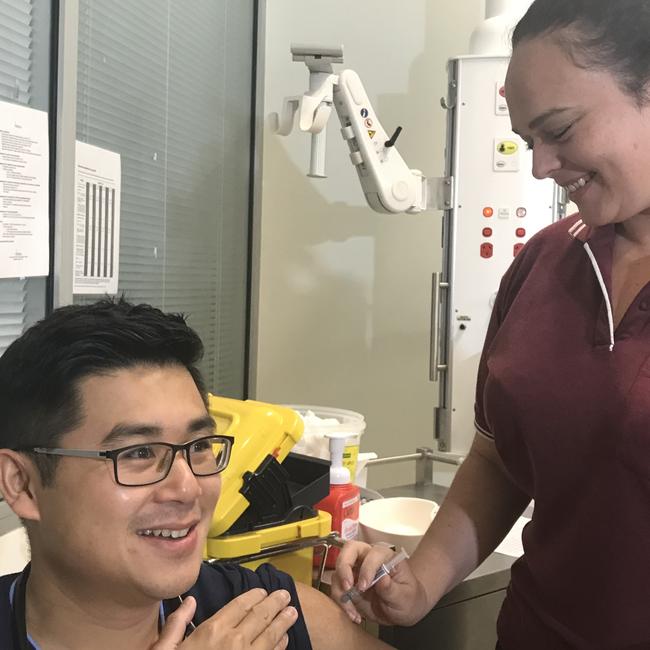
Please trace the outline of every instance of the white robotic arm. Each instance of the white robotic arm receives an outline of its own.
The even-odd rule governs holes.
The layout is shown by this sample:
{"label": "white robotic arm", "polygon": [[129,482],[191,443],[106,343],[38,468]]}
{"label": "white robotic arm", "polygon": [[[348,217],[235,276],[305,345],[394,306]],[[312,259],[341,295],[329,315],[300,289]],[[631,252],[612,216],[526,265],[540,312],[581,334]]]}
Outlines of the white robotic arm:
{"label": "white robotic arm", "polygon": [[291,45],[293,60],[304,62],[310,70],[310,90],[302,96],[285,98],[282,115],[272,114],[272,126],[278,135],[287,135],[291,132],[296,111],[298,112],[300,129],[312,133],[310,176],[324,177],[325,143],[325,129],[333,103],[341,124],[341,132],[350,149],[350,158],[355,168],[368,203],[375,211],[386,213],[416,213],[433,206],[437,197],[432,197],[431,185],[419,170],[409,169],[394,145],[402,127],[399,127],[390,138],[386,133],[372,107],[359,76],[353,70],[343,70],[339,75],[333,74],[332,63],[343,63],[343,49],[339,48]]}
{"label": "white robotic arm", "polygon": [[419,212],[427,208],[426,183],[421,171],[409,169],[394,145],[400,131],[401,127],[389,138],[374,111],[358,75],[353,70],[344,70],[339,76],[339,82],[334,89],[334,104],[342,126],[341,132],[350,149],[350,158],[357,171],[361,185],[369,205],[378,212],[398,213],[405,212]]}

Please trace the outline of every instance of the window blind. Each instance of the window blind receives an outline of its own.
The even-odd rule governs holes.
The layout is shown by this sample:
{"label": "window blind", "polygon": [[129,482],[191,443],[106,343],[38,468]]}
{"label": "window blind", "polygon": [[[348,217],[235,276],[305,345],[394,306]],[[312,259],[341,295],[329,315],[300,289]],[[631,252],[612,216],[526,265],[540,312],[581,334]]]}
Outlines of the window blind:
{"label": "window blind", "polygon": [[[77,139],[121,154],[122,184],[119,291],[132,301],[152,303],[166,311],[183,312],[204,341],[206,352],[202,368],[211,391],[240,398],[244,393],[248,256],[248,221],[254,2],[237,0],[80,0],[77,130]],[[90,301],[90,296],[76,296],[75,302]]]}
{"label": "window blind", "polygon": [[[49,33],[39,33],[34,27],[34,21],[37,10],[33,5],[33,0],[0,0],[0,100],[13,102],[41,109],[47,108],[47,98],[49,91],[47,82],[34,84],[35,60],[40,61],[41,53],[49,51]],[[36,318],[43,316],[45,283],[43,279],[12,279],[0,279],[0,356],[12,341],[22,333],[27,325]]]}

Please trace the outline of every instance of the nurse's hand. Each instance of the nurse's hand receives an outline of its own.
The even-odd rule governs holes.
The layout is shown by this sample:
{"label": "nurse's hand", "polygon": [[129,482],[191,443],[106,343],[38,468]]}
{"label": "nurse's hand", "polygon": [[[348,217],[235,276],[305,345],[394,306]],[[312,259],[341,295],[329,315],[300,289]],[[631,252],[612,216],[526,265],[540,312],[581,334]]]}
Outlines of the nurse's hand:
{"label": "nurse's hand", "polygon": [[184,639],[186,629],[193,617],[196,607],[196,602],[193,597],[187,597],[182,604],[167,620],[157,641],[150,650],[204,650],[210,648],[225,650],[284,650],[288,643],[287,630],[297,621],[297,612],[290,604],[290,594],[284,590],[273,591],[270,595],[262,589],[253,589],[234,599],[215,614],[197,627],[188,638]]}
{"label": "nurse's hand", "polygon": [[[428,610],[425,590],[414,574],[407,560],[401,562],[394,567],[390,575],[384,577],[371,588],[364,592],[365,586],[370,583],[380,566],[396,554],[390,548],[383,546],[371,546],[362,542],[353,541],[347,542],[339,554],[335,572],[332,579],[331,596],[344,610],[354,622],[360,623],[362,618],[367,618],[382,624],[390,624],[406,626],[415,624]],[[362,593],[362,597],[354,602],[341,603],[341,596],[355,584]]]}

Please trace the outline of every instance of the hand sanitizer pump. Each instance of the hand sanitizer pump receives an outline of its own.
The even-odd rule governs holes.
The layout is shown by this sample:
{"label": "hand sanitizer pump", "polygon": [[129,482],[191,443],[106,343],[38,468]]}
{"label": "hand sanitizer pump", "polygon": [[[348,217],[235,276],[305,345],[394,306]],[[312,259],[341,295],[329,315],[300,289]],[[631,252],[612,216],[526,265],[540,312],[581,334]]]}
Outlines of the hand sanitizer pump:
{"label": "hand sanitizer pump", "polygon": [[[349,470],[343,466],[343,455],[346,442],[347,434],[328,433],[331,460],[330,475],[330,492],[328,496],[317,504],[316,508],[330,513],[332,517],[332,530],[337,532],[342,539],[349,540],[356,539],[358,534],[359,511],[360,505],[360,488],[352,483]],[[326,561],[326,568],[331,569],[335,568],[339,549],[330,547]]]}

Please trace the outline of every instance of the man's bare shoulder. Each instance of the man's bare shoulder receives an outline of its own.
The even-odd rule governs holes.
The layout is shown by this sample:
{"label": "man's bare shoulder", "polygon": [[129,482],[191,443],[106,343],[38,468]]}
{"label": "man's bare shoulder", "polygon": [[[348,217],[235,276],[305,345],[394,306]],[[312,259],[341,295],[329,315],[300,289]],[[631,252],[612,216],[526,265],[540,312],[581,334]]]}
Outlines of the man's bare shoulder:
{"label": "man's bare shoulder", "polygon": [[341,608],[329,598],[318,590],[300,583],[296,581],[296,587],[313,648],[313,650],[339,650],[343,648],[355,648],[355,650],[387,650],[391,647],[367,633],[360,627],[352,622]]}

